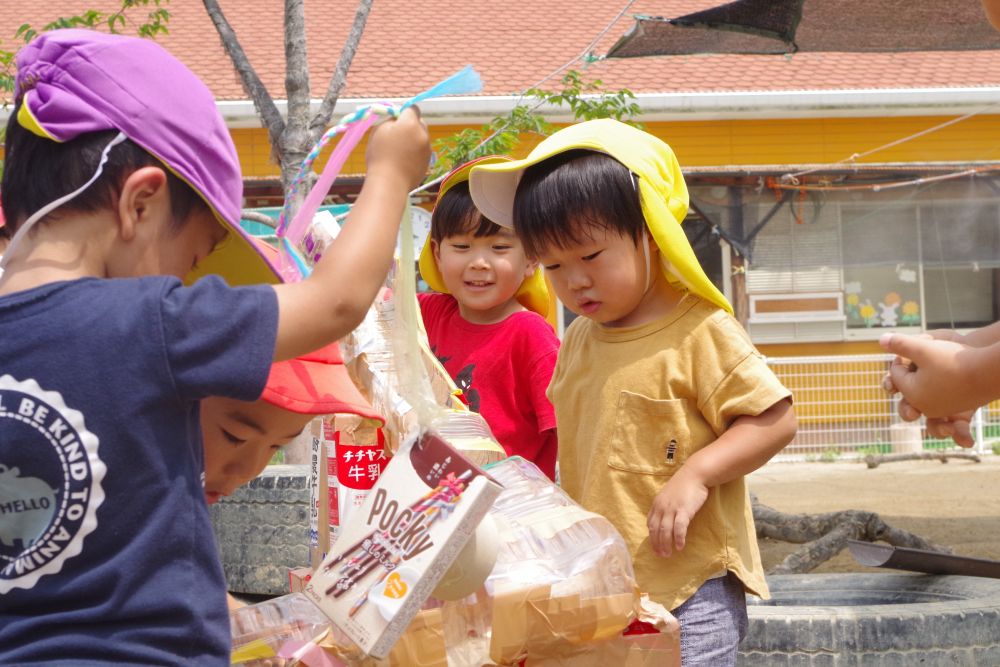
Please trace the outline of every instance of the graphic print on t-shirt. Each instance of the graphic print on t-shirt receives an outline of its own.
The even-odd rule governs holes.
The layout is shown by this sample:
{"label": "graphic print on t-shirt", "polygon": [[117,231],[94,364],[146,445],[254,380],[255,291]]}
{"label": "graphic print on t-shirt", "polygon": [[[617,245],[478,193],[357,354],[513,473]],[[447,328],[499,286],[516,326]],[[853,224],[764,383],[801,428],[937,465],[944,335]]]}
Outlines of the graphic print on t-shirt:
{"label": "graphic print on t-shirt", "polygon": [[480,412],[480,399],[479,392],[472,387],[475,364],[469,364],[463,368],[454,378],[457,387],[462,391],[466,398],[469,406],[472,411],[478,413]]}
{"label": "graphic print on t-shirt", "polygon": [[99,438],[86,430],[82,413],[67,407],[59,392],[43,390],[35,380],[18,381],[8,374],[0,377],[0,595],[16,588],[31,589],[43,575],[59,572],[66,560],[80,553],[84,538],[96,528],[96,511],[104,499],[102,483],[107,468],[98,456]]}

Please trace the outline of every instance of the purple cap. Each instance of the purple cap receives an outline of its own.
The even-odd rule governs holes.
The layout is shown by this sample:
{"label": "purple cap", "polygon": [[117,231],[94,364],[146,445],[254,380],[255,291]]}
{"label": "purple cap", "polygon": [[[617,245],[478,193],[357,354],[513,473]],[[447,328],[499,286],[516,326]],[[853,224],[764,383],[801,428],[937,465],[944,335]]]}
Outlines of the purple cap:
{"label": "purple cap", "polygon": [[114,35],[87,30],[65,29],[43,33],[18,52],[15,98],[23,103],[17,121],[28,130],[62,143],[85,133],[116,129],[164,163],[174,173],[196,190],[230,231],[230,236],[200,271],[220,273],[232,283],[279,282],[275,272],[248,240],[240,225],[243,185],[238,157],[228,129],[218,111],[212,93],[199,78],[171,54],[151,40]]}

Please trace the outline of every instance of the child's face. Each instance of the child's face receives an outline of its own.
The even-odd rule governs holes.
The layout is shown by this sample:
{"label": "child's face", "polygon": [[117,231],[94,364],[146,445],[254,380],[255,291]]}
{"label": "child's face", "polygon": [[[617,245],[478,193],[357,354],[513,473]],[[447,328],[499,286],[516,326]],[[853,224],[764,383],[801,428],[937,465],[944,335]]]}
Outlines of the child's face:
{"label": "child's face", "polygon": [[503,228],[499,234],[477,237],[471,232],[445,237],[439,242],[433,242],[433,249],[438,268],[447,289],[457,299],[462,317],[473,323],[487,324],[500,321],[521,308],[513,298],[524,280],[533,274],[537,263],[527,260],[521,243],[511,231]]}
{"label": "child's face", "polygon": [[112,269],[113,277],[152,275],[171,275],[182,279],[200,262],[205,259],[228,234],[208,208],[198,208],[190,214],[179,229],[174,225],[169,209],[160,208],[151,217],[150,225],[140,226],[136,243],[130,244],[128,259],[118,259],[113,266],[119,270]]}
{"label": "child's face", "polygon": [[201,422],[204,444],[205,486],[206,502],[212,504],[260,474],[276,451],[300,434],[314,416],[287,411],[263,400],[250,403],[227,398],[211,397],[201,401]]}
{"label": "child's face", "polygon": [[[561,301],[573,312],[607,326],[630,326],[644,322],[646,318],[644,299],[647,293],[647,270],[641,240],[638,246],[631,238],[593,225],[585,235],[586,241],[563,248],[552,245],[542,249],[539,260]],[[651,267],[658,266],[655,253],[651,258]]]}

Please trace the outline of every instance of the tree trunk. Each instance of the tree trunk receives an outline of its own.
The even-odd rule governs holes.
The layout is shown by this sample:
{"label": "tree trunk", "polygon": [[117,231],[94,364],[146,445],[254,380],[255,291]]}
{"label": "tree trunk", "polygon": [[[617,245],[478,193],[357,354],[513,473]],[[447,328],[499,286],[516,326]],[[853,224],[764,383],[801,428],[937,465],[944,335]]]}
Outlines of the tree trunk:
{"label": "tree trunk", "polygon": [[[360,0],[349,35],[343,46],[336,68],[332,75],[326,94],[316,115],[310,119],[311,91],[306,43],[304,7],[303,0],[286,0],[284,15],[284,38],[286,67],[285,88],[288,106],[286,119],[282,117],[272,97],[250,63],[236,35],[216,0],[202,1],[241,80],[244,90],[253,102],[269,135],[273,160],[279,165],[282,184],[288,198],[290,187],[308,153],[322,135],[328,125],[363,33],[373,0]],[[314,179],[306,179],[291,203],[291,215],[295,212],[307,193]]]}

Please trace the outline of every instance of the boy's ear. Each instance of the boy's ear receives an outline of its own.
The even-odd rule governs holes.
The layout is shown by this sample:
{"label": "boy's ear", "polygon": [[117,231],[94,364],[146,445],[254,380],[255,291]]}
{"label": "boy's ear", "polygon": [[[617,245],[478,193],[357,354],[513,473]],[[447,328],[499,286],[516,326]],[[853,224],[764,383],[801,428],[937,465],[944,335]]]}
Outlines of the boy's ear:
{"label": "boy's ear", "polygon": [[536,259],[527,258],[525,271],[524,274],[524,278],[526,279],[532,276],[535,272],[539,264],[538,260]]}
{"label": "boy's ear", "polygon": [[438,241],[432,239],[430,240],[432,252],[435,262],[440,263],[440,245]]}
{"label": "boy's ear", "polygon": [[656,242],[651,232],[648,227],[643,230],[649,247],[651,256],[658,254],[660,252],[659,247]]}
{"label": "boy's ear", "polygon": [[138,232],[139,223],[157,219],[162,214],[170,215],[170,199],[166,173],[160,167],[146,166],[134,171],[126,177],[122,185],[117,204],[121,237],[127,241],[132,240]]}

